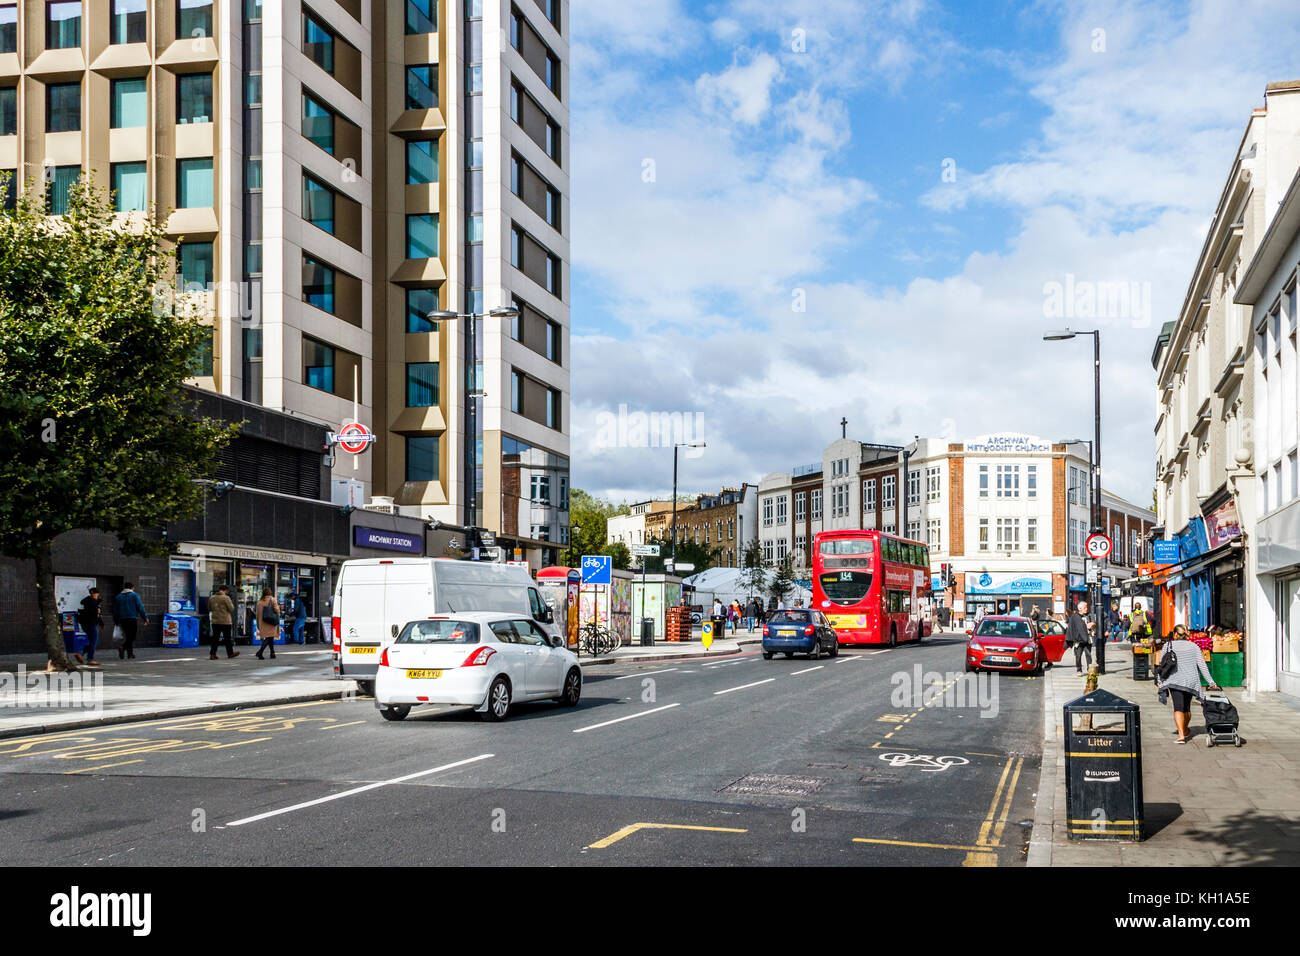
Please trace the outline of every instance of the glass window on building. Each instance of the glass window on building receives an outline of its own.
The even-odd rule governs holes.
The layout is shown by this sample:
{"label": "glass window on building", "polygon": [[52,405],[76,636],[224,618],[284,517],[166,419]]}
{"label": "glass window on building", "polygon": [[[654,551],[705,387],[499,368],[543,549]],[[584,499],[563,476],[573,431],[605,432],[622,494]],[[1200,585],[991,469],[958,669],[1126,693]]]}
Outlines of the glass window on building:
{"label": "glass window on building", "polygon": [[334,152],[334,113],[313,96],[304,92],[303,99],[302,136],[332,156]]}
{"label": "glass window on building", "polygon": [[553,322],[547,321],[546,326],[546,357],[550,360],[556,363],[561,363],[561,329],[559,325]]}
{"label": "glass window on building", "polygon": [[332,393],[335,391],[335,349],[308,337],[303,336],[303,382],[308,386]]}
{"label": "glass window on building", "polygon": [[209,157],[178,160],[178,208],[199,208],[212,207],[214,203],[213,178],[213,159]]}
{"label": "glass window on building", "polygon": [[438,480],[439,449],[439,438],[435,436],[407,436],[406,441],[406,481],[417,481],[421,482]]}
{"label": "glass window on building", "polygon": [[437,183],[439,179],[438,140],[413,140],[406,144],[406,185],[420,185]]}
{"label": "glass window on building", "polygon": [[430,313],[439,310],[438,289],[406,289],[406,333],[431,333],[438,331],[438,323],[427,318]]}
{"label": "glass window on building", "polygon": [[182,291],[204,290],[211,286],[214,281],[214,243],[210,242],[183,242],[178,245],[177,277]]}
{"label": "glass window on building", "polygon": [[191,374],[195,377],[212,377],[214,370],[214,339],[213,334],[208,334],[202,339],[197,347],[193,357]]}
{"label": "glass window on building", "polygon": [[0,89],[0,136],[17,135],[17,87],[5,87]]}
{"label": "glass window on building", "polygon": [[111,84],[110,111],[110,124],[112,128],[132,128],[148,126],[148,100],[146,82],[145,78],[114,79]]}
{"label": "glass window on building", "polygon": [[146,43],[146,29],[147,21],[146,0],[113,0],[110,27],[110,44]]}
{"label": "glass window on building", "polygon": [[309,304],[323,311],[333,314],[335,310],[335,270],[309,255],[304,254],[302,268],[303,300]]}
{"label": "glass window on building", "polygon": [[561,429],[561,393],[555,389],[546,389],[545,425],[551,429]]}
{"label": "glass window on building", "polygon": [[81,82],[72,83],[52,83],[46,86],[46,132],[78,131],[81,129]]}
{"label": "glass window on building", "polygon": [[303,219],[330,234],[334,233],[334,193],[320,181],[303,172]]}
{"label": "glass window on building", "polygon": [[183,74],[177,77],[177,120],[178,124],[206,123],[213,122],[213,90],[211,73]]}
{"label": "glass window on building", "polygon": [[177,38],[181,39],[213,36],[213,0],[177,0]]}
{"label": "glass window on building", "polygon": [[77,0],[55,0],[46,4],[46,49],[68,49],[79,48],[81,44],[81,22],[82,4]]}
{"label": "glass window on building", "polygon": [[406,258],[411,259],[437,258],[439,243],[439,220],[437,214],[419,214],[406,216]]}
{"label": "glass window on building", "polygon": [[437,67],[433,65],[406,66],[406,109],[411,110],[436,108],[438,104],[437,87]]}
{"label": "glass window on building", "polygon": [[71,188],[81,175],[81,168],[77,166],[59,166],[54,168],[53,180],[49,181],[46,204],[48,213],[52,215],[62,215],[67,212]]}
{"label": "glass window on building", "polygon": [[417,35],[437,32],[437,5],[435,0],[406,0],[405,34],[410,35]]}
{"label": "glass window on building", "polygon": [[407,381],[407,393],[406,406],[411,407],[430,407],[439,405],[439,363],[435,362],[406,363]]}
{"label": "glass window on building", "polygon": [[303,50],[306,56],[328,73],[332,74],[334,69],[334,34],[327,26],[313,15],[304,10],[303,17]]}
{"label": "glass window on building", "polygon": [[13,53],[17,51],[17,5],[11,3],[0,5],[0,53]]}
{"label": "glass window on building", "polygon": [[147,165],[145,161],[112,164],[111,169],[112,188],[114,195],[114,207],[116,212],[145,211],[147,203]]}

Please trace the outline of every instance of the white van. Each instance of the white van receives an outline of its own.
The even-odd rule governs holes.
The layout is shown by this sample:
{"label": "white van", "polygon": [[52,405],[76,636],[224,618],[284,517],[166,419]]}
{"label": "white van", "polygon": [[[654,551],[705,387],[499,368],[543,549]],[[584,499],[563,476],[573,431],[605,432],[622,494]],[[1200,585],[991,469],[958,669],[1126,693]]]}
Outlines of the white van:
{"label": "white van", "polygon": [[555,646],[562,639],[551,612],[527,569],[521,566],[432,558],[363,559],[344,561],[338,576],[333,599],[332,634],[335,678],[356,680],[361,693],[371,694],[382,651],[393,642],[406,623],[435,615],[468,611],[492,611],[524,615],[536,621]]}

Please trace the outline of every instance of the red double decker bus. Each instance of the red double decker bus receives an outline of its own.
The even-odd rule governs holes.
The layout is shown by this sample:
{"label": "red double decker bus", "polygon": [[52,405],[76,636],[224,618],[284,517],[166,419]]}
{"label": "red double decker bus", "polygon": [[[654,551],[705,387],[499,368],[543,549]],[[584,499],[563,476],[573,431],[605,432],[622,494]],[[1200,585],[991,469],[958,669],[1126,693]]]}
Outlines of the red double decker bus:
{"label": "red double decker bus", "polygon": [[873,530],[838,530],[817,533],[814,537],[812,565],[813,606],[824,613],[836,631],[841,644],[889,644],[919,640],[929,636],[930,626],[923,618],[923,605],[930,592],[930,568],[928,548],[919,542]]}

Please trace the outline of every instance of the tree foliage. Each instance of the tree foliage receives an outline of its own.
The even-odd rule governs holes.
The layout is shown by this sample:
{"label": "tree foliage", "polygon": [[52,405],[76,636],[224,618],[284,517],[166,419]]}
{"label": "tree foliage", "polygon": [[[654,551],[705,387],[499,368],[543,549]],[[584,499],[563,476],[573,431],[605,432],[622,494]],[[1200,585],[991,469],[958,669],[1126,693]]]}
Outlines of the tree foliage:
{"label": "tree foliage", "polygon": [[127,226],[120,225],[106,196],[89,183],[72,187],[66,215],[49,217],[38,202],[20,194],[16,209],[0,215],[0,438],[6,450],[0,465],[0,552],[36,560],[46,641],[53,664],[67,667],[54,603],[51,543],[59,534],[78,529],[96,529],[116,534],[130,553],[158,552],[157,528],[193,514],[201,507],[202,489],[194,479],[211,475],[232,428],[189,415],[180,385],[195,372],[196,354],[210,332],[193,316],[176,313],[170,292],[176,257],[165,249],[166,236],[155,220],[142,217]]}

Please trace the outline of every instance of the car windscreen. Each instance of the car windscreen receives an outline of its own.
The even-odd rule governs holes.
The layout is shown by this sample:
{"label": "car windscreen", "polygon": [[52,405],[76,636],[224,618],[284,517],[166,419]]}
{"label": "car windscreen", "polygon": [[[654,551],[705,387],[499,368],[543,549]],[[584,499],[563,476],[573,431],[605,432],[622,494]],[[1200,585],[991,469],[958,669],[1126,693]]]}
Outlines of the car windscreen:
{"label": "car windscreen", "polygon": [[768,617],[767,623],[772,624],[808,624],[811,612],[789,611],[778,611]]}
{"label": "car windscreen", "polygon": [[976,632],[976,636],[987,636],[1017,638],[1027,639],[1032,637],[1031,627],[1028,621],[993,621],[987,619],[981,622]]}
{"label": "car windscreen", "polygon": [[859,571],[840,570],[840,571],[822,573],[819,577],[820,587],[826,598],[837,604],[844,605],[856,604],[866,596],[872,583],[872,573]]}
{"label": "car windscreen", "polygon": [[480,640],[478,624],[454,619],[416,620],[407,624],[397,639],[396,643],[413,644],[478,644]]}

